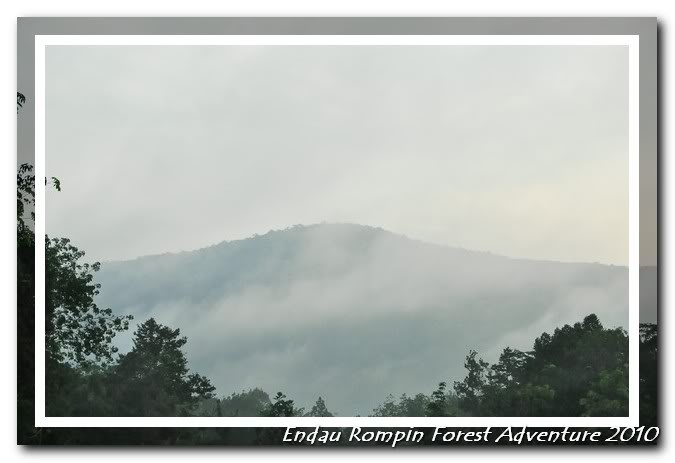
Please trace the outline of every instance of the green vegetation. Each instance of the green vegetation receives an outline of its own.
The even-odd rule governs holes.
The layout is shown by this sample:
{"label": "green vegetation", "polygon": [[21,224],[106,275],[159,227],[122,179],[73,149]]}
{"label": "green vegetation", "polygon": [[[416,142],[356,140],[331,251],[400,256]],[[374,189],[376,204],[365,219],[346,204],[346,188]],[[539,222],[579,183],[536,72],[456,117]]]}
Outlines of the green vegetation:
{"label": "green vegetation", "polygon": [[496,364],[490,365],[481,359],[472,351],[466,359],[467,376],[463,381],[454,383],[461,408],[470,416],[626,416],[628,401],[628,336],[622,329],[605,329],[595,315],[589,315],[582,322],[556,329],[552,336],[545,332],[535,340],[533,351],[526,352],[505,348]]}

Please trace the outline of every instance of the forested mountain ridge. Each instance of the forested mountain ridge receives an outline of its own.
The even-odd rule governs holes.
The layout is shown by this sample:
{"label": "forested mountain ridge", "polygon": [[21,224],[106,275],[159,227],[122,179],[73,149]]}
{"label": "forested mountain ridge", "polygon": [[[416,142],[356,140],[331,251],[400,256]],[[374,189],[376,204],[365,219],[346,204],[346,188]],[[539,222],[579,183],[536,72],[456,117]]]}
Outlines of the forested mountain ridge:
{"label": "forested mountain ridge", "polygon": [[[143,257],[129,261],[104,263],[96,278],[102,285],[98,304],[141,319],[152,317],[170,326],[179,326],[192,342],[185,347],[192,366],[209,377],[219,390],[232,391],[260,387],[266,390],[283,390],[302,404],[311,403],[317,390],[330,397],[332,406],[339,414],[365,414],[385,395],[427,389],[437,383],[439,370],[445,378],[458,379],[463,376],[463,359],[468,349],[475,349],[494,361],[505,344],[527,350],[536,336],[563,324],[577,321],[595,312],[607,327],[627,326],[627,268],[585,263],[564,263],[518,259],[424,243],[377,228],[350,224],[323,224],[293,227],[242,240],[225,242],[195,251]],[[122,336],[120,349],[128,348]]]}

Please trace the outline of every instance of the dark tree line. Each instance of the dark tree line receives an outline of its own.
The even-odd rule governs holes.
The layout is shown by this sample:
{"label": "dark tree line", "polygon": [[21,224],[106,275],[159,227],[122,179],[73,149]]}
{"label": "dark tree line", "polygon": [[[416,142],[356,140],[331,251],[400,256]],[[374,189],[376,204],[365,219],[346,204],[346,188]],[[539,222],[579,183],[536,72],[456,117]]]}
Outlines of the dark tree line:
{"label": "dark tree line", "polygon": [[[131,317],[114,314],[111,309],[98,307],[94,301],[100,286],[94,282],[94,273],[99,270],[100,263],[82,263],[84,253],[64,238],[45,238],[45,406],[47,416],[177,416],[193,414],[200,401],[212,397],[214,388],[206,377],[188,371],[187,360],[182,349],[187,340],[178,330],[161,325],[152,318],[140,324],[134,334],[134,346],[130,352],[120,355],[112,342],[115,335],[128,329]],[[33,426],[34,384],[35,271],[34,264],[36,242],[33,230],[35,199],[35,181],[32,166],[25,164],[19,168],[17,176],[18,368],[18,424],[19,442],[26,443],[78,442],[78,432],[73,430],[50,430],[46,433]],[[58,190],[61,186],[57,179],[51,179],[50,183]]]}
{"label": "dark tree line", "polygon": [[[526,352],[506,347],[495,364],[491,364],[479,357],[477,351],[470,351],[465,360],[466,376],[460,381],[455,381],[453,391],[447,391],[445,381],[429,396],[419,393],[411,397],[403,394],[397,402],[391,395],[373,411],[373,416],[628,416],[628,335],[622,328],[608,329],[603,327],[597,316],[591,314],[581,322],[557,328],[552,334],[544,333],[535,340],[532,350]],[[656,425],[657,395],[657,330],[654,324],[642,324],[640,328],[640,422],[645,425]]]}
{"label": "dark tree line", "polygon": [[467,377],[454,384],[460,406],[467,414],[474,416],[628,416],[628,336],[623,329],[605,329],[595,315],[589,315],[581,322],[557,328],[552,335],[544,333],[535,340],[532,352],[524,352],[508,348],[504,349],[497,363],[490,365],[478,357],[476,351],[471,351],[466,360]]}

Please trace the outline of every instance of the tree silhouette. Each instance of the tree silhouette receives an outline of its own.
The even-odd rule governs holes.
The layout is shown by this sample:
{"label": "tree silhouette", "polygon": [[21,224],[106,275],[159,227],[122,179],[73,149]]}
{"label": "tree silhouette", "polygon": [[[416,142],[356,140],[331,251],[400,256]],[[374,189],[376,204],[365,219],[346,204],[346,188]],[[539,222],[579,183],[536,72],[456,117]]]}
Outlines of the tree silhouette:
{"label": "tree silhouette", "polygon": [[440,382],[438,388],[432,393],[430,402],[426,405],[426,415],[432,417],[453,416],[449,414],[446,390],[447,385],[446,382]]}
{"label": "tree silhouette", "polygon": [[17,114],[20,108],[22,107],[26,100],[26,98],[22,93],[18,92],[17,93]]}
{"label": "tree silhouette", "polygon": [[260,416],[271,404],[269,395],[260,388],[256,388],[238,393],[233,393],[229,396],[223,398],[220,402],[222,416]]}
{"label": "tree silhouette", "polygon": [[79,262],[85,253],[74,246],[65,238],[46,239],[45,313],[46,347],[48,360],[59,362],[67,361],[79,364],[92,360],[97,361],[112,361],[112,356],[118,349],[110,344],[115,334],[128,329],[128,324],[133,316],[116,316],[110,308],[100,309],[93,300],[99,292],[100,284],[93,283],[93,274],[101,268],[98,262],[91,264]]}
{"label": "tree silhouette", "polygon": [[316,417],[331,417],[334,415],[330,412],[329,412],[324,401],[322,397],[319,396],[316,402],[312,407],[307,416]]}
{"label": "tree silhouette", "polygon": [[188,374],[187,360],[182,350],[188,339],[180,336],[180,331],[157,323],[151,318],[138,327],[135,333],[134,346],[130,352],[120,356],[118,364],[114,366],[111,379],[116,402],[120,404],[120,414],[131,416],[182,416],[191,414],[199,400],[213,397],[214,388],[208,379],[198,374]]}
{"label": "tree silhouette", "polygon": [[479,358],[474,350],[466,358],[467,377],[454,385],[463,409],[474,416],[624,416],[627,412],[627,373],[628,337],[623,329],[605,329],[596,315],[591,314],[581,322],[555,329],[552,335],[544,333],[535,340],[533,352],[523,352],[506,347],[501,355],[498,363],[491,365]]}
{"label": "tree silhouette", "polygon": [[273,399],[273,401],[266,409],[263,413],[263,416],[274,417],[286,417],[301,416],[303,412],[303,408],[295,408],[294,401],[290,399],[287,399],[286,395],[279,391]]}
{"label": "tree silhouette", "polygon": [[482,359],[477,357],[477,352],[472,349],[467,357],[464,365],[467,370],[467,376],[460,382],[454,382],[454,388],[458,397],[461,408],[473,415],[477,415],[480,411],[480,403],[484,388],[487,382],[487,372],[489,364]]}

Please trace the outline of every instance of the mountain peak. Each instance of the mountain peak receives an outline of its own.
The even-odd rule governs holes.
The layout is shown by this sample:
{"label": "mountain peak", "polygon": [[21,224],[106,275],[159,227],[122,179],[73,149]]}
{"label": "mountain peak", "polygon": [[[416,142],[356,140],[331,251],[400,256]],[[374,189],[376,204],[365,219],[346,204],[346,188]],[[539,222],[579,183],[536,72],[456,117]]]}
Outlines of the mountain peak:
{"label": "mountain peak", "polygon": [[294,226],[183,253],[142,258],[103,266],[97,277],[102,286],[97,303],[143,320],[154,316],[160,323],[179,327],[190,340],[190,363],[213,380],[221,392],[261,386],[264,390],[281,390],[305,404],[314,399],[315,391],[329,391],[336,408],[345,414],[365,413],[393,383],[401,388],[396,393],[427,388],[438,381],[438,372],[446,372],[449,378],[459,378],[467,347],[490,353],[497,346],[507,345],[527,350],[533,337],[560,324],[578,320],[589,313],[595,313],[609,326],[624,325],[627,306],[627,272],[625,268],[522,260],[421,242],[377,227],[346,223],[322,223]]}

